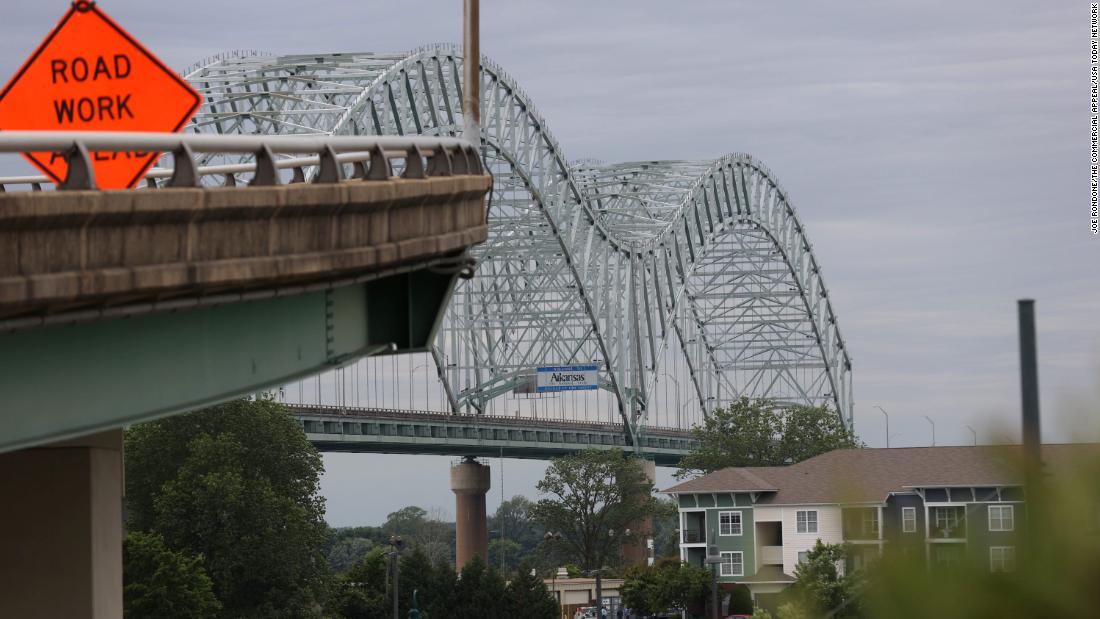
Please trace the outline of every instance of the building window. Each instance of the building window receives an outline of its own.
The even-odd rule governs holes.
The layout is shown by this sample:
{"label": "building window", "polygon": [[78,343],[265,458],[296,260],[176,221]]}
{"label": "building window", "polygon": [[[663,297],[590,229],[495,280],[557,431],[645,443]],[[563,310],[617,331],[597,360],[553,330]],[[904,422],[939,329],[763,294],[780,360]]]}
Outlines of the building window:
{"label": "building window", "polygon": [[879,513],[877,508],[865,508],[862,513],[862,533],[865,535],[877,536],[879,532]]}
{"label": "building window", "polygon": [[943,538],[966,538],[965,521],[965,508],[961,506],[956,507],[953,506],[949,507],[933,507],[935,530],[933,536]]}
{"label": "building window", "polygon": [[796,512],[796,529],[798,533],[818,533],[818,521],[817,516],[818,514],[816,510],[801,510]]}
{"label": "building window", "polygon": [[742,513],[739,511],[723,511],[719,513],[719,535],[726,536],[736,536],[742,534]]}
{"label": "building window", "polygon": [[797,563],[799,564],[803,563],[807,561],[809,552],[807,551],[799,551],[797,554]]}
{"label": "building window", "polygon": [[1010,572],[1015,570],[1015,549],[1011,546],[995,546],[990,548],[990,570],[993,572]]}
{"label": "building window", "polygon": [[912,533],[916,532],[916,507],[902,507],[902,531],[905,533]]}
{"label": "building window", "polygon": [[991,505],[988,509],[989,531],[1014,531],[1014,509],[1012,505]]}
{"label": "building window", "polygon": [[733,552],[721,552],[722,563],[720,565],[720,576],[743,576],[743,553],[738,550]]}

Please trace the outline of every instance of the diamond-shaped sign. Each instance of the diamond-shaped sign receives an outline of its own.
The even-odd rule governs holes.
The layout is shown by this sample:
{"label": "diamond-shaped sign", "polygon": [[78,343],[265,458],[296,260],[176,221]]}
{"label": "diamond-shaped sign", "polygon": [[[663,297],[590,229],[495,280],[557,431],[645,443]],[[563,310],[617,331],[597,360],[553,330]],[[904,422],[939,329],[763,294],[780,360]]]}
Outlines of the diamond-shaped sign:
{"label": "diamond-shaped sign", "polygon": [[[94,1],[78,0],[70,9],[0,93],[0,130],[123,131],[173,132],[181,130],[202,103],[199,94],[98,8]],[[98,152],[91,154],[96,182],[101,189],[133,187],[161,154],[145,152]],[[63,181],[68,170],[62,153],[25,153],[25,157],[56,182]]]}

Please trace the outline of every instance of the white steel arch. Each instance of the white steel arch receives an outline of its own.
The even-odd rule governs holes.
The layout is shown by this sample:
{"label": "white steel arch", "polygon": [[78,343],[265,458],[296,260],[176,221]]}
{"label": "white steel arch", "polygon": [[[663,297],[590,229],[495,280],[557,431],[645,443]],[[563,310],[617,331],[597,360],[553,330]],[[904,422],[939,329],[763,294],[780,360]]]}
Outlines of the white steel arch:
{"label": "white steel arch", "polygon": [[[602,365],[601,386],[614,394],[629,437],[644,433],[656,384],[672,358],[685,361],[696,404],[704,413],[741,396],[804,404],[829,404],[849,426],[852,420],[851,363],[811,246],[784,190],[764,166],[747,155],[729,155],[712,162],[568,163],[540,114],[516,82],[490,60],[481,59],[482,134],[487,167],[494,175],[489,242],[476,249],[477,275],[458,287],[432,352],[453,410],[483,413],[487,402],[527,383],[535,366],[594,361]],[[452,46],[432,46],[412,52],[283,56],[232,54],[215,58],[185,75],[206,99],[190,130],[224,133],[455,135],[461,132],[461,52]]]}

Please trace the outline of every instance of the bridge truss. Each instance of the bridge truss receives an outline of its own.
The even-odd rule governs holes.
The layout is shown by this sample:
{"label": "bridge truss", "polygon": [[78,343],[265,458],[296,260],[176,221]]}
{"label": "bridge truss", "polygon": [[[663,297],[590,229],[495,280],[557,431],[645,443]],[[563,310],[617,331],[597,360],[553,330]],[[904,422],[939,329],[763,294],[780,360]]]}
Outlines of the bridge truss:
{"label": "bridge truss", "polygon": [[[448,412],[499,415],[496,403],[529,385],[536,366],[594,362],[600,365],[600,396],[625,427],[627,440],[636,445],[655,415],[677,408],[676,423],[685,428],[716,408],[743,397],[831,407],[849,427],[852,422],[851,362],[812,247],[784,189],[763,164],[746,154],[727,155],[713,161],[651,161],[607,165],[589,161],[569,162],[530,98],[510,76],[488,58],[480,62],[483,158],[493,177],[489,241],[475,250],[476,276],[458,286],[431,350],[444,407]],[[357,135],[458,135],[461,131],[462,51],[451,46],[434,46],[397,54],[359,53],[276,57],[253,52],[228,54],[198,64],[184,76],[206,99],[190,130],[207,133]],[[228,163],[213,155],[201,163]]]}

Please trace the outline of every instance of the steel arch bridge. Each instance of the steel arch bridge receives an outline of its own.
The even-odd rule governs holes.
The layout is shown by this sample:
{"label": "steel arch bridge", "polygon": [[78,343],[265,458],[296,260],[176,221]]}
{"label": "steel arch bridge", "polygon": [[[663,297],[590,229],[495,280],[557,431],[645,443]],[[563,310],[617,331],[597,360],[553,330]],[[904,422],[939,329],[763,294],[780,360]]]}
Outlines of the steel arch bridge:
{"label": "steel arch bridge", "polygon": [[[586,362],[600,364],[600,389],[609,392],[632,445],[646,430],[665,376],[691,394],[692,407],[705,414],[740,397],[771,399],[778,402],[830,406],[850,428],[852,423],[851,362],[812,247],[785,191],[765,165],[746,154],[731,154],[712,161],[655,161],[605,165],[590,161],[569,162],[530,98],[509,75],[489,59],[481,59],[481,134],[487,168],[493,172],[489,241],[476,249],[476,275],[458,287],[431,351],[450,411],[483,415],[492,400],[529,384],[536,366]],[[254,134],[455,135],[461,132],[462,53],[453,46],[437,45],[410,52],[275,56],[254,52],[232,52],[197,64],[184,75],[206,99],[190,131]]]}

